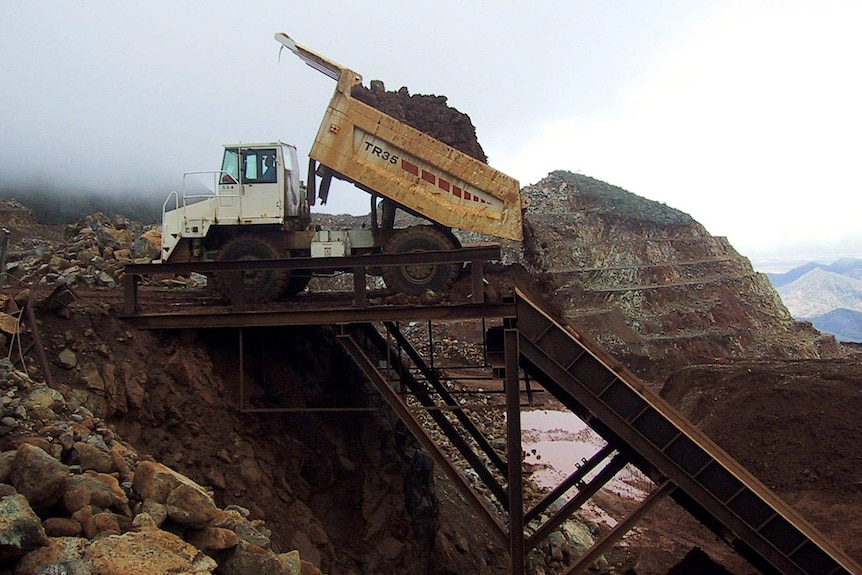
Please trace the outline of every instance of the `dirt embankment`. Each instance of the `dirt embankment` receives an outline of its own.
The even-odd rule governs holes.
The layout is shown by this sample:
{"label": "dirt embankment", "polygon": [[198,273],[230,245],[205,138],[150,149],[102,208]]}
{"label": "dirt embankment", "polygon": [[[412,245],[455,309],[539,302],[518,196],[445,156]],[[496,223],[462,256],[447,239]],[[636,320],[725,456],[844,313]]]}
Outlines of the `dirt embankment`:
{"label": "dirt embankment", "polygon": [[661,393],[759,479],[801,512],[803,516],[858,560],[862,557],[862,525],[858,520],[862,506],[862,430],[858,415],[862,410],[862,364],[859,356],[845,359],[793,361],[736,362],[688,367],[673,373]]}

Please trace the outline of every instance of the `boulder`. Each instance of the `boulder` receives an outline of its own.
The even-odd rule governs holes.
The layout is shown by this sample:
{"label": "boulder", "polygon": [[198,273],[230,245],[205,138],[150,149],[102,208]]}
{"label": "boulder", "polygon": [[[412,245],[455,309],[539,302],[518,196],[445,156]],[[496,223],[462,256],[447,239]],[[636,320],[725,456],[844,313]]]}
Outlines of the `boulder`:
{"label": "boulder", "polygon": [[136,467],[133,480],[133,487],[136,493],[144,500],[151,499],[159,503],[166,503],[171,491],[179,485],[188,485],[206,494],[205,490],[190,479],[157,462],[148,460],[140,462]]}
{"label": "boulder", "polygon": [[58,355],[58,361],[61,367],[65,369],[74,369],[77,365],[77,359],[76,354],[72,350],[68,348],[64,348]]}
{"label": "boulder", "polygon": [[21,494],[4,497],[0,500],[0,563],[17,559],[31,551],[47,544],[48,539],[40,520],[31,507],[26,498]]}
{"label": "boulder", "polygon": [[168,517],[177,524],[198,529],[207,527],[214,523],[224,521],[225,515],[215,504],[210,496],[195,486],[184,484],[180,484],[171,491],[165,503]]}
{"label": "boulder", "polygon": [[110,473],[113,469],[113,462],[109,453],[92,444],[78,441],[73,445],[73,461],[75,461],[81,466],[82,470],[93,470],[100,473]]}
{"label": "boulder", "polygon": [[280,560],[278,555],[269,550],[240,539],[237,545],[223,555],[220,555],[219,570],[219,575],[292,575],[296,570],[290,570],[288,562]]}
{"label": "boulder", "polygon": [[52,538],[65,537],[79,537],[82,532],[82,525],[74,519],[61,517],[51,517],[43,521],[43,527],[47,535]]}
{"label": "boulder", "polygon": [[15,567],[15,575],[41,575],[47,573],[54,573],[66,575],[83,575],[89,572],[83,560],[87,540],[79,537],[54,537],[46,545],[35,550],[22,557]]}
{"label": "boulder", "polygon": [[12,467],[12,463],[17,453],[17,450],[8,450],[0,453],[0,482],[5,483],[9,481],[9,477]]}
{"label": "boulder", "polygon": [[28,443],[24,443],[19,446],[10,471],[10,482],[20,494],[26,497],[30,505],[37,513],[46,511],[60,500],[63,495],[66,482],[69,476],[69,468],[40,448]]}
{"label": "boulder", "polygon": [[151,575],[177,573],[188,575],[213,573],[218,566],[214,560],[203,554],[193,546],[185,542],[174,534],[156,529],[147,529],[140,532],[131,532],[120,535],[112,535],[100,538],[92,542],[87,550],[86,558],[92,562],[92,575]]}
{"label": "boulder", "polygon": [[186,541],[209,555],[234,547],[239,543],[239,539],[236,533],[228,529],[217,527],[208,527],[201,530],[192,529],[187,532],[185,536]]}
{"label": "boulder", "polygon": [[128,515],[128,498],[120,486],[116,478],[111,475],[89,471],[84,474],[70,477],[68,481],[62,498],[63,508],[70,515],[90,504],[102,509],[111,509]]}

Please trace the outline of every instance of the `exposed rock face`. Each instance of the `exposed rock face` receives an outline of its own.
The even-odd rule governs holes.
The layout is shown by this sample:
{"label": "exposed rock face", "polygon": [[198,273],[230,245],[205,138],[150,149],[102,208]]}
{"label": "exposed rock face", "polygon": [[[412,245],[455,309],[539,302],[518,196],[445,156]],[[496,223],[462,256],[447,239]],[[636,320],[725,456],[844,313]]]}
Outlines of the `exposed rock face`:
{"label": "exposed rock face", "polygon": [[611,352],[649,379],[660,380],[675,366],[695,361],[719,358],[817,358],[841,355],[834,338],[822,336],[808,325],[793,320],[764,274],[754,272],[748,260],[738,254],[725,238],[712,236],[687,214],[582,175],[558,171],[524,190],[531,202],[525,215],[529,236],[522,251],[513,256],[537,275],[550,276],[553,304]]}

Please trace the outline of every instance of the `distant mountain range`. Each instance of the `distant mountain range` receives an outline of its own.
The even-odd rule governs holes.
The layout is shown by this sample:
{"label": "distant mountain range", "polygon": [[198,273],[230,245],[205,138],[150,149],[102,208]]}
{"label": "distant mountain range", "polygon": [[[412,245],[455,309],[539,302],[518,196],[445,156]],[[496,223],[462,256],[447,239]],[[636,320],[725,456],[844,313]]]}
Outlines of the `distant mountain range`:
{"label": "distant mountain range", "polygon": [[783,273],[766,273],[775,288],[779,288],[798,279],[809,272],[815,269],[821,269],[821,270],[847,276],[856,279],[862,279],[862,259],[852,258],[841,258],[830,264],[822,264],[814,262],[809,262]]}
{"label": "distant mountain range", "polygon": [[842,258],[830,264],[807,263],[784,273],[767,273],[769,278],[794,318],[809,321],[821,332],[834,334],[839,341],[854,342],[862,342],[862,259],[850,258]]}

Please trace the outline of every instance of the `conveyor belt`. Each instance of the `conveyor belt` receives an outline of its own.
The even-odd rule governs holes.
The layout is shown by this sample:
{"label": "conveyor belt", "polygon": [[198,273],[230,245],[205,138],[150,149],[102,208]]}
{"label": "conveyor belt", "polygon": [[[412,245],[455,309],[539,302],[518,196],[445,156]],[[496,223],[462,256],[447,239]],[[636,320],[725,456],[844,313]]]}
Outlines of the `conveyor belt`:
{"label": "conveyor belt", "polygon": [[651,392],[642,382],[572,328],[562,327],[519,291],[516,296],[519,361],[526,374],[537,380],[560,401],[583,419],[610,444],[629,455],[636,466],[652,479],[674,483],[677,488],[672,495],[682,506],[729,543],[763,573],[787,575],[817,575],[862,574],[860,567],[659,396]]}

